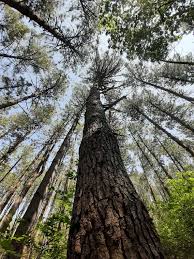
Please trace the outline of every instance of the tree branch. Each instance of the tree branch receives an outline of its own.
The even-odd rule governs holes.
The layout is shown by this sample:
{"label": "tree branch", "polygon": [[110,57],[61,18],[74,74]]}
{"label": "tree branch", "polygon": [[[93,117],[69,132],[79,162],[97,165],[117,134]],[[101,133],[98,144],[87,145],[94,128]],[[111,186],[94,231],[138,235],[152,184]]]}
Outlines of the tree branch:
{"label": "tree branch", "polygon": [[22,14],[26,16],[31,20],[35,22],[42,28],[46,31],[53,35],[55,38],[64,43],[64,46],[69,48],[70,49],[75,53],[79,55],[81,54],[75,48],[72,44],[70,40],[68,40],[66,36],[65,36],[54,27],[50,25],[33,12],[28,6],[22,3],[15,0],[0,0],[0,2],[4,2],[3,3],[8,5],[18,11]]}
{"label": "tree branch", "polygon": [[4,53],[0,53],[0,57],[5,58],[17,59],[27,61],[31,61],[32,59],[33,58],[28,58],[20,56],[10,55]]}
{"label": "tree branch", "polygon": [[111,103],[107,105],[103,105],[103,106],[106,112],[109,108],[110,109],[118,103],[124,99],[126,99],[126,96],[122,96],[122,97]]}

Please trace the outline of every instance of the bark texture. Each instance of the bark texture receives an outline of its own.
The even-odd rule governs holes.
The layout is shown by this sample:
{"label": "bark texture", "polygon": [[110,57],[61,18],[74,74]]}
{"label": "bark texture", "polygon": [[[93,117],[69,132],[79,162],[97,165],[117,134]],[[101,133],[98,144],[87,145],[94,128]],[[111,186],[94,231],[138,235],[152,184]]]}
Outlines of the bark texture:
{"label": "bark texture", "polygon": [[161,249],[158,237],[154,229],[152,222],[144,205],[138,196],[134,188],[124,167],[121,157],[116,137],[106,121],[104,110],[100,100],[100,95],[97,88],[93,87],[87,100],[86,106],[85,123],[82,142],[80,147],[77,185],[74,203],[72,219],[70,230],[68,246],[68,259],[76,259],[80,258],[85,259],[127,259],[131,258],[136,259],[164,258]]}

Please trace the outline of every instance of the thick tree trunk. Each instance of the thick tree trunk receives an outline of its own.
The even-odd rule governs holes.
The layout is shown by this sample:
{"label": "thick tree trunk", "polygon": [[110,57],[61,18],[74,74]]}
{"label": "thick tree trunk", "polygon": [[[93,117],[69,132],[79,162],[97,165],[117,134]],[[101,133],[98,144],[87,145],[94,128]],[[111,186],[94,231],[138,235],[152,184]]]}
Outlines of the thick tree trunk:
{"label": "thick tree trunk", "polygon": [[103,107],[100,101],[100,95],[97,88],[93,87],[87,100],[86,108],[85,123],[82,142],[80,148],[80,153],[77,184],[68,244],[68,259],[94,259],[119,259],[140,258],[144,259],[159,258],[164,258],[161,249],[158,237],[155,232],[152,222],[144,205],[138,196],[123,165],[116,137],[115,135],[107,124]]}

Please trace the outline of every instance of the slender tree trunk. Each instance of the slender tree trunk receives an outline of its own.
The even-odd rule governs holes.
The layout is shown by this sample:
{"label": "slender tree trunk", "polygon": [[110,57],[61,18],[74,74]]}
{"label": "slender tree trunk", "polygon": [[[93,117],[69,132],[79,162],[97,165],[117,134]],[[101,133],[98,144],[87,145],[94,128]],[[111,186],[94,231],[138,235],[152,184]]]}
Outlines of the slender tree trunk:
{"label": "slender tree trunk", "polygon": [[154,191],[153,190],[151,184],[150,184],[148,179],[144,168],[143,169],[143,164],[142,167],[144,172],[144,176],[146,180],[150,193],[150,194],[152,198],[152,200],[155,204],[157,202]]}
{"label": "slender tree trunk", "polygon": [[[35,222],[37,215],[37,213],[42,203],[44,196],[47,191],[49,183],[50,183],[55,175],[55,171],[57,167],[65,156],[70,147],[70,141],[81,115],[83,108],[84,107],[82,107],[74,119],[71,127],[63,141],[50,166],[47,171],[42,181],[39,186],[35,192],[31,201],[29,205],[22,218],[22,220],[19,224],[16,230],[15,235],[17,237],[21,236],[28,233],[32,226],[33,222]],[[14,250],[19,254],[23,253],[22,252],[23,246],[20,242],[14,241],[13,244]],[[7,258],[12,259],[16,257],[11,257],[7,256]]]}
{"label": "slender tree trunk", "polygon": [[153,191],[152,187],[147,179],[148,186],[150,190],[151,196],[155,204],[157,203],[157,202],[154,191]]}
{"label": "slender tree trunk", "polygon": [[[59,189],[62,180],[61,177],[61,172],[57,172],[57,177],[55,177],[53,183],[50,185],[49,189],[44,198],[44,200],[43,204],[42,209],[41,208],[39,215],[40,213],[39,220],[42,220],[40,221],[45,222],[47,220],[48,216],[45,217],[45,213],[50,216],[50,211],[51,213],[54,204],[58,189]],[[64,185],[64,182],[63,183]]]}
{"label": "slender tree trunk", "polygon": [[103,106],[106,112],[109,108],[110,109],[113,107],[121,101],[127,98],[125,97],[127,96],[122,96],[122,97],[111,103],[107,105],[105,105]]}
{"label": "slender tree trunk", "polygon": [[33,175],[29,175],[28,179],[23,183],[23,187],[20,193],[20,194],[15,196],[14,201],[9,212],[7,213],[0,223],[0,229],[3,233],[6,230],[15,213],[25,196],[33,185],[36,179],[44,172],[44,168],[47,161],[49,157],[49,153],[51,152],[55,145],[55,144],[51,146],[53,147],[47,149],[42,159],[38,165],[36,169],[32,174]]}
{"label": "slender tree trunk", "polygon": [[163,75],[162,77],[166,79],[169,79],[176,82],[180,82],[179,81],[185,84],[186,83],[188,83],[193,84],[194,82],[193,80],[181,78],[173,76]]}
{"label": "slender tree trunk", "polygon": [[[73,168],[74,166],[74,147],[72,147],[71,158],[69,162],[69,164],[68,168],[63,176],[63,179],[61,181],[62,185],[59,188],[62,193],[61,200],[64,201],[65,197],[65,196],[68,192],[69,188],[69,185],[71,181],[67,175],[70,172],[75,168]],[[63,203],[62,203],[58,210],[61,215],[64,214],[66,214],[66,211]],[[58,231],[61,231],[62,227],[64,227],[64,223],[61,221],[60,220],[57,227]],[[69,231],[65,231],[64,236],[66,233],[66,238],[68,238],[68,232]],[[68,229],[68,226],[66,226],[66,230]],[[75,182],[73,179],[74,184],[75,186]]]}
{"label": "slender tree trunk", "polygon": [[[12,200],[12,195],[14,195],[16,189],[17,191],[19,187],[20,188],[22,181],[22,186],[26,187],[25,186],[25,184],[30,181],[30,179],[34,177],[33,171],[34,172],[38,172],[43,164],[43,160],[41,158],[41,156],[45,157],[45,153],[47,152],[48,155],[48,151],[46,151],[53,143],[56,143],[57,139],[60,134],[62,134],[64,127],[65,129],[69,122],[69,120],[67,120],[66,124],[62,126],[62,125],[56,128],[48,141],[47,140],[41,149],[38,153],[35,158],[21,173],[17,182],[15,186],[9,188],[9,192],[8,190],[0,203],[0,211],[2,211],[11,198]],[[33,169],[30,175],[26,173],[30,171],[31,171],[32,167],[34,168],[34,164],[35,166],[36,164],[35,169]],[[37,165],[37,161],[39,161],[39,159],[40,161]],[[37,173],[36,178],[41,174],[38,175]]]}
{"label": "slender tree trunk", "polygon": [[[12,129],[8,129],[7,131],[0,136],[0,139],[4,138],[4,136],[5,138],[7,134],[8,135],[11,131],[12,133]],[[0,86],[0,91],[2,89]],[[18,128],[19,128],[19,127],[18,126]],[[14,130],[15,130],[15,129],[14,128]]]}
{"label": "slender tree trunk", "polygon": [[139,134],[138,135],[138,136],[143,144],[154,158],[157,162],[158,164],[161,168],[165,174],[169,179],[173,179],[173,177],[169,174],[167,170],[163,165],[159,159],[158,159],[156,155],[152,150],[145,142]]}
{"label": "slender tree trunk", "polygon": [[180,162],[181,161],[179,161],[172,155],[161,141],[157,138],[156,138],[159,143],[167,154],[174,164],[178,170],[179,171],[181,172],[184,171],[186,170],[184,168]]}
{"label": "slender tree trunk", "polygon": [[136,80],[142,83],[153,87],[157,89],[159,89],[163,91],[170,93],[168,94],[173,94],[173,95],[178,97],[184,99],[189,102],[194,103],[194,98],[192,97],[187,96],[181,93],[179,93],[173,90],[166,88],[163,87],[155,84],[153,83],[148,82],[143,80],[139,78],[137,78],[135,77]]}
{"label": "slender tree trunk", "polygon": [[164,132],[168,137],[174,141],[180,146],[185,149],[188,153],[190,153],[191,156],[194,157],[194,152],[188,145],[183,143],[183,141],[182,141],[173,135],[157,123],[148,116],[141,110],[137,107],[135,109],[142,115],[151,123],[158,129]]}
{"label": "slender tree trunk", "polygon": [[12,171],[17,165],[21,160],[22,159],[22,155],[14,164],[7,172],[8,173],[4,173],[6,174],[0,179],[0,183],[2,183],[4,180]]}
{"label": "slender tree trunk", "polygon": [[78,50],[72,45],[71,41],[71,37],[67,37],[61,33],[61,31],[56,29],[56,27],[54,27],[48,24],[48,22],[47,22],[42,19],[31,10],[30,7],[29,7],[20,1],[12,0],[0,0],[0,2],[2,2],[8,5],[27,17],[31,20],[38,24],[38,25],[46,31],[48,32],[54,37],[63,43],[63,47],[65,47],[71,49],[74,53],[79,54]]}
{"label": "slender tree trunk", "polygon": [[161,249],[158,237],[155,232],[152,222],[144,205],[139,198],[125,169],[121,157],[116,137],[113,132],[107,124],[103,107],[100,101],[100,94],[96,87],[93,87],[87,100],[86,106],[85,123],[82,142],[80,147],[78,173],[77,183],[73,211],[68,244],[68,259],[88,258],[109,259],[140,258],[144,259],[159,258],[164,258]]}
{"label": "slender tree trunk", "polygon": [[165,199],[167,195],[170,196],[170,193],[168,189],[165,185],[165,184],[161,178],[160,175],[156,169],[155,171],[154,165],[150,159],[144,151],[138,142],[135,138],[133,134],[132,135],[132,131],[131,133],[132,137],[134,140],[138,148],[142,154],[145,158],[148,163],[157,177],[159,181],[163,191],[165,197]]}
{"label": "slender tree trunk", "polygon": [[[35,227],[38,221],[39,222],[44,223],[52,214],[52,210],[54,205],[56,196],[59,189],[60,184],[64,184],[64,182],[62,182],[62,177],[57,174],[54,178],[50,185],[49,184],[49,189],[44,198],[43,203],[38,213],[38,215],[33,223],[33,229],[31,229],[30,233],[30,237],[34,240],[38,242],[40,244],[42,244],[42,249],[44,246],[45,242],[47,242],[47,241],[44,235],[41,231],[36,229]],[[32,244],[29,245],[31,246],[28,245],[24,247],[22,256],[23,256],[25,259],[24,254],[27,254],[29,259],[34,258],[35,258],[35,253],[37,256],[40,255],[41,251],[37,254],[34,250],[34,245]]]}
{"label": "slender tree trunk", "polygon": [[[44,223],[45,221],[44,215],[46,212],[47,216],[49,212],[47,210],[50,206],[54,199],[56,194],[56,189],[58,189],[58,187],[60,179],[61,178],[56,175],[55,175],[48,187],[48,190],[38,211],[36,217],[32,223],[33,226],[30,231],[30,238],[32,238],[32,240],[37,240],[39,244],[45,240],[44,236],[40,231],[36,229],[36,226],[38,222]],[[22,258],[28,259],[35,258],[31,256],[33,256],[35,251],[34,250],[34,244],[32,243],[33,244],[24,245],[22,253]],[[54,188],[54,190],[51,189]]]}
{"label": "slender tree trunk", "polygon": [[26,101],[33,98],[37,98],[43,95],[48,92],[48,91],[54,89],[52,88],[56,87],[57,83],[48,88],[38,92],[36,91],[33,93],[29,95],[25,96],[13,101],[9,101],[6,103],[4,103],[0,104],[0,109],[4,109],[15,105],[24,101]]}
{"label": "slender tree trunk", "polygon": [[20,187],[21,183],[21,182],[26,181],[27,178],[26,177],[24,181],[24,177],[25,177],[27,173],[40,157],[44,151],[46,147],[45,144],[41,150],[40,150],[35,158],[21,173],[17,182],[14,186],[9,188],[9,192],[8,190],[5,195],[1,201],[0,204],[0,211],[2,211],[8,202],[11,198],[15,191],[16,190]]}
{"label": "slender tree trunk", "polygon": [[180,61],[166,60],[160,59],[162,60],[158,60],[166,63],[175,64],[185,65],[194,66],[194,62],[184,61]]}
{"label": "slender tree trunk", "polygon": [[150,191],[151,196],[155,204],[157,202],[154,191],[153,190],[151,185],[147,176],[145,167],[142,160],[138,154],[138,156],[140,161],[143,171],[144,176],[146,180],[148,187]]}
{"label": "slender tree trunk", "polygon": [[2,155],[0,159],[1,164],[2,162],[6,162],[8,158],[16,149],[25,139],[30,133],[31,132],[27,132],[23,135],[18,135],[16,138],[15,142],[11,145],[9,147],[5,154]]}
{"label": "slender tree trunk", "polygon": [[155,104],[150,101],[149,103],[154,107],[163,113],[167,115],[171,118],[176,122],[178,123],[193,133],[194,133],[194,128],[192,127],[186,122],[176,116],[172,113],[162,108]]}
{"label": "slender tree trunk", "polygon": [[5,58],[17,59],[27,61],[32,61],[33,59],[32,58],[28,58],[24,56],[21,56],[9,55],[5,53],[0,53],[0,57]]}

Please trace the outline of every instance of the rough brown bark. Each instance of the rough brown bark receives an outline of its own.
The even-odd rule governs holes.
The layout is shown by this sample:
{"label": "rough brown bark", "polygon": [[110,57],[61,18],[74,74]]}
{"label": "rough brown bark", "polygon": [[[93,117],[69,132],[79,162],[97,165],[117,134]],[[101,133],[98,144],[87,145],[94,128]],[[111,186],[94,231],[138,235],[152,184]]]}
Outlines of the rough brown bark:
{"label": "rough brown bark", "polygon": [[107,124],[103,107],[100,101],[100,95],[97,88],[93,87],[87,100],[86,107],[85,124],[82,142],[80,148],[77,184],[68,244],[68,259],[94,259],[119,259],[140,258],[144,259],[157,258],[163,258],[159,240],[155,232],[152,222],[144,205],[138,196],[123,165],[116,137],[114,133]]}

